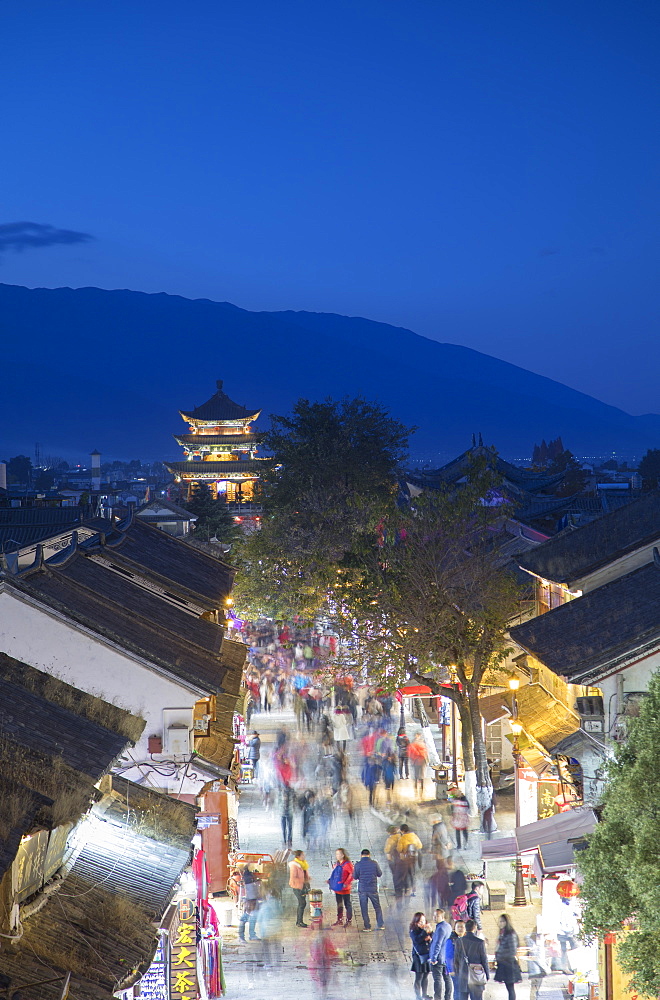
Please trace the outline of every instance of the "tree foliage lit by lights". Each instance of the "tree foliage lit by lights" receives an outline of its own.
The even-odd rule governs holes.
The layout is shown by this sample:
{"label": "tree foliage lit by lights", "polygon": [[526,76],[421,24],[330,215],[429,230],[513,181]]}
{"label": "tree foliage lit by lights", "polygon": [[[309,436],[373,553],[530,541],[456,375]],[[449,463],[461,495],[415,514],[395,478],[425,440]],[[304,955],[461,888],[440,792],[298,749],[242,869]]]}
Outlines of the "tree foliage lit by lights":
{"label": "tree foliage lit by lights", "polygon": [[502,511],[485,503],[493,481],[484,467],[475,466],[469,482],[460,489],[423,494],[382,522],[376,546],[361,554],[364,569],[357,582],[351,582],[339,603],[372,674],[377,672],[383,682],[394,686],[408,677],[453,700],[460,714],[465,769],[476,772],[477,802],[483,810],[492,794],[479,706],[479,693],[483,683],[503,683],[502,668],[508,651],[507,628],[519,610],[521,595],[514,577],[503,569],[497,543]]}
{"label": "tree foliage lit by lights", "polygon": [[309,623],[325,606],[339,579],[356,575],[355,552],[373,535],[378,519],[395,508],[397,467],[406,453],[410,430],[389,415],[381,406],[359,398],[336,401],[311,402],[300,398],[290,416],[275,416],[262,444],[272,457],[265,467],[257,491],[264,508],[261,530],[249,537],[241,547],[239,569],[235,589],[237,604],[243,614],[256,618],[260,614],[290,620],[298,618]]}
{"label": "tree foliage lit by lights", "polygon": [[604,793],[601,820],[590,837],[587,850],[578,854],[578,866],[584,880],[581,886],[581,895],[585,905],[583,926],[586,933],[602,936],[610,931],[619,934],[618,958],[624,971],[632,974],[630,989],[651,997],[660,997],[660,937],[657,932],[660,910],[660,880],[658,876],[658,846],[660,842],[660,802],[653,782],[660,771],[660,743],[657,736],[660,726],[660,673],[655,673],[649,685],[648,695],[642,700],[638,717],[631,719],[626,741],[616,749],[614,760],[608,766],[608,778]]}

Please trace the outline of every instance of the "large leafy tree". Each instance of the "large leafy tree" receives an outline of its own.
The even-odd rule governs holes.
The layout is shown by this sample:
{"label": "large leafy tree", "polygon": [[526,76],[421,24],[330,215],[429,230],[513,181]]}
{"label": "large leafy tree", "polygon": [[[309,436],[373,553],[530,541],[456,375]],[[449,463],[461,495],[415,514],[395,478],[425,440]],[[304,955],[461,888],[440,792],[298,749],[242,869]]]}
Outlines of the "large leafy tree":
{"label": "large leafy tree", "polygon": [[650,683],[648,695],[641,703],[639,716],[632,720],[625,743],[619,746],[609,767],[600,822],[589,839],[588,849],[579,854],[579,868],[584,879],[581,892],[585,904],[584,929],[586,933],[602,935],[615,931],[623,938],[618,954],[622,969],[632,974],[631,989],[652,997],[660,996],[660,937],[658,930],[660,907],[660,880],[658,876],[660,833],[660,800],[653,784],[660,769],[660,743],[657,736],[660,726],[660,673],[655,673]]}
{"label": "large leafy tree", "polygon": [[264,512],[261,530],[248,538],[242,547],[241,568],[236,587],[237,601],[243,613],[255,616],[261,613],[289,619],[298,617],[309,621],[326,606],[339,580],[358,571],[354,552],[373,534],[377,520],[395,509],[397,467],[406,453],[409,429],[388,414],[380,405],[358,398],[317,402],[300,399],[289,416],[274,416],[263,443],[272,457],[266,466],[258,489]]}
{"label": "large leafy tree", "polygon": [[373,673],[377,671],[384,683],[397,684],[408,676],[453,700],[458,708],[468,789],[480,810],[486,808],[492,794],[479,706],[479,693],[484,683],[501,683],[504,660],[508,650],[507,627],[519,608],[521,593],[512,575],[503,569],[497,543],[502,511],[487,505],[489,477],[482,468],[463,489],[423,495],[381,524],[375,547],[359,554],[365,569],[356,579],[345,578],[341,600],[337,600],[347,629]]}

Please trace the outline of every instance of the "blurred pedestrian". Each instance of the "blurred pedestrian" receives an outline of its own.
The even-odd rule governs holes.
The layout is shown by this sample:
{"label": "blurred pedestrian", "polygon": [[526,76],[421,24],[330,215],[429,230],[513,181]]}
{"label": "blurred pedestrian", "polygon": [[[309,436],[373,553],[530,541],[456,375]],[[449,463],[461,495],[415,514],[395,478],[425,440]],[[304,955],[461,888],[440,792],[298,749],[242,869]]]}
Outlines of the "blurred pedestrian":
{"label": "blurred pedestrian", "polygon": [[239,940],[245,941],[245,929],[247,923],[249,927],[249,940],[257,940],[256,929],[256,924],[259,906],[262,896],[260,877],[254,864],[250,862],[243,870],[241,875],[242,887],[243,910],[238,923],[238,932]]}
{"label": "blurred pedestrian", "polygon": [[432,930],[426,920],[425,913],[417,911],[414,915],[409,930],[412,946],[412,958],[411,971],[415,972],[414,987],[416,1000],[430,1000],[427,993],[428,978],[430,971],[429,955],[432,936]]}
{"label": "blurred pedestrian", "polygon": [[441,858],[445,859],[451,856],[453,845],[445,822],[442,816],[437,816],[433,821],[431,835],[431,853],[437,858]]}
{"label": "blurred pedestrian", "polygon": [[449,889],[447,900],[447,908],[451,908],[458,896],[467,895],[467,881],[465,875],[462,870],[456,868],[452,859],[447,859],[445,863],[447,872]]}
{"label": "blurred pedestrian", "polygon": [[327,996],[333,977],[334,968],[339,958],[339,952],[331,940],[327,931],[318,926],[310,948],[310,957],[311,961],[310,970],[313,979],[318,987],[317,995],[323,998]]}
{"label": "blurred pedestrian", "polygon": [[465,794],[460,794],[452,800],[452,825],[455,832],[457,849],[461,850],[461,840],[463,839],[464,845],[467,849],[468,841],[469,813],[469,804]]}
{"label": "blurred pedestrian", "polygon": [[526,937],[526,942],[528,949],[528,965],[527,969],[530,983],[530,1000],[537,1000],[543,978],[547,975],[549,971],[546,961],[544,945],[542,936],[535,931]]}
{"label": "blurred pedestrian", "polygon": [[398,855],[397,846],[400,835],[401,835],[399,827],[390,824],[387,829],[388,836],[384,846],[384,854],[391,871],[394,885],[395,866],[398,861]]}
{"label": "blurred pedestrian", "polygon": [[373,860],[368,849],[363,849],[359,860],[355,866],[353,874],[354,879],[358,881],[358,891],[361,913],[364,926],[363,930],[367,932],[371,930],[368,907],[370,901],[374,909],[378,931],[384,929],[382,909],[378,891],[378,878],[382,877],[382,871],[378,863]]}
{"label": "blurred pedestrian", "polygon": [[248,758],[252,767],[253,775],[256,779],[257,776],[260,757],[261,741],[259,734],[255,729],[253,733],[248,745]]}
{"label": "blurred pedestrian", "polygon": [[337,705],[332,716],[333,736],[335,742],[344,752],[346,749],[347,741],[351,739],[351,735],[349,729],[349,723],[351,719],[351,715],[348,706],[344,705]]}
{"label": "blurred pedestrian", "polygon": [[517,958],[517,953],[519,945],[518,937],[507,914],[502,914],[498,919],[499,933],[495,954],[496,966],[494,981],[506,984],[508,1000],[516,1000],[515,984],[522,981],[521,970]]}
{"label": "blurred pedestrian", "polygon": [[410,830],[408,824],[402,824],[400,828],[401,833],[397,845],[397,851],[405,872],[405,886],[410,892],[411,896],[415,896],[416,874],[417,865],[421,866],[421,854],[423,846],[421,841],[415,832]]}
{"label": "blurred pedestrian", "polygon": [[408,749],[408,755],[413,771],[415,794],[421,798],[423,795],[426,772],[428,760],[428,750],[420,731],[415,737]]}
{"label": "blurred pedestrian", "polygon": [[308,926],[303,920],[306,904],[306,898],[311,886],[309,879],[309,865],[302,850],[295,850],[293,859],[289,863],[289,884],[292,889],[297,902],[296,927],[305,928]]}
{"label": "blurred pedestrian", "polygon": [[281,820],[282,838],[283,846],[290,848],[292,845],[293,821],[293,807],[295,798],[295,794],[292,788],[284,785],[281,791]]}
{"label": "blurred pedestrian", "polygon": [[262,959],[266,967],[279,967],[281,956],[280,936],[282,920],[282,908],[280,903],[274,895],[269,893],[259,907],[257,912],[256,931],[258,937],[262,943]]}
{"label": "blurred pedestrian", "polygon": [[409,761],[408,752],[410,744],[409,738],[404,727],[401,727],[396,738],[396,743],[399,766],[399,778],[409,778]]}
{"label": "blurred pedestrian", "polygon": [[345,926],[349,927],[352,923],[353,915],[351,896],[351,888],[353,880],[353,865],[346,851],[342,848],[338,848],[335,853],[336,861],[328,882],[329,887],[335,894],[337,910],[337,918],[333,926],[344,926],[344,909],[346,912],[346,919]]}
{"label": "blurred pedestrian", "polygon": [[443,909],[448,906],[449,886],[448,874],[444,860],[441,858],[436,858],[436,869],[426,883],[426,904],[428,909],[431,910],[439,907]]}
{"label": "blurred pedestrian", "polygon": [[391,749],[384,758],[382,766],[382,775],[388,803],[392,802],[392,795],[396,778],[397,768],[397,757]]}

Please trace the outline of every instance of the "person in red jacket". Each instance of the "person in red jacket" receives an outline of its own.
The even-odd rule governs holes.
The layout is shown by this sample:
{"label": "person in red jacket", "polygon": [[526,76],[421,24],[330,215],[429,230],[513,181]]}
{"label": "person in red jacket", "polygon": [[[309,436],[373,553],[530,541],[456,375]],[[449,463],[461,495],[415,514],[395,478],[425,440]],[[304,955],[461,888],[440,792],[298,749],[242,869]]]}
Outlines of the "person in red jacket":
{"label": "person in red jacket", "polygon": [[352,903],[350,893],[353,880],[353,866],[345,850],[340,848],[336,850],[336,862],[328,882],[329,887],[335,894],[337,906],[337,921],[331,926],[340,926],[344,925],[343,921],[344,909],[346,910],[346,927],[351,925],[353,916]]}

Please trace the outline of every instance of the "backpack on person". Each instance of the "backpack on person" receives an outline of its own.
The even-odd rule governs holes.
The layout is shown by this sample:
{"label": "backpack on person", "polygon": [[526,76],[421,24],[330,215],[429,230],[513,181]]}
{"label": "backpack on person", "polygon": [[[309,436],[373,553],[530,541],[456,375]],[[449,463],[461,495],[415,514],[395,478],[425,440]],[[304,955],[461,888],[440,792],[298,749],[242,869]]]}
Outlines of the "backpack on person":
{"label": "backpack on person", "polygon": [[466,921],[468,918],[468,902],[467,895],[463,894],[457,896],[451,907],[451,916],[454,921]]}

